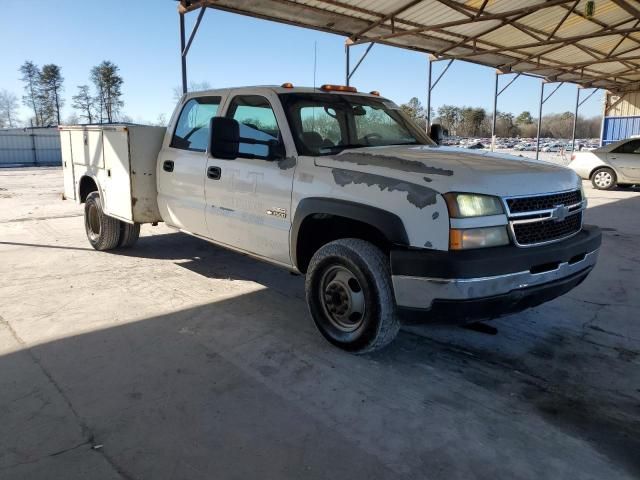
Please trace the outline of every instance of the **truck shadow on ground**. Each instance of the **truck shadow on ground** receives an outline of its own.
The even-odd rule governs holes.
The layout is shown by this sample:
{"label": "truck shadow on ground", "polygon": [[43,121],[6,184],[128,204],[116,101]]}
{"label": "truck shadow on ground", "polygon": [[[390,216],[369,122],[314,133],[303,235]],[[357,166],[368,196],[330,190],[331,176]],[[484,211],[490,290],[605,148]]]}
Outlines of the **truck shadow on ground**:
{"label": "truck shadow on ground", "polygon": [[[217,473],[230,470],[247,479],[259,471],[267,477],[320,478],[330,457],[338,478],[388,478],[432,472],[431,478],[466,477],[471,472],[486,472],[488,458],[501,451],[499,476],[557,478],[571,471],[573,477],[612,478],[625,471],[631,479],[640,476],[640,403],[638,369],[640,337],[633,337],[630,312],[637,314],[640,259],[638,236],[627,233],[629,215],[621,216],[620,211],[638,212],[640,196],[589,209],[588,222],[606,227],[600,262],[586,283],[566,297],[525,313],[496,321],[501,332],[493,338],[459,329],[420,327],[405,330],[386,351],[366,356],[351,356],[327,346],[313,328],[303,301],[303,278],[180,233],[142,237],[135,249],[114,254],[168,260],[207,278],[254,281],[267,289],[187,309],[37,345],[0,357],[0,376],[9,388],[1,396],[6,414],[43,419],[53,415],[47,395],[63,392],[76,413],[70,413],[84,428],[84,441],[103,444],[105,452],[132,477],[169,478],[176,472]],[[10,446],[0,457],[0,467],[28,462],[62,450],[46,441],[38,452],[22,449],[12,429],[2,429],[0,444]],[[33,371],[26,369],[24,359],[31,356],[44,373],[44,384],[33,392]],[[24,402],[25,397],[46,398],[41,402]]]}
{"label": "truck shadow on ground", "polygon": [[[131,478],[179,478],[233,471],[236,478],[252,478],[257,470],[265,478],[324,478],[329,457],[334,478],[413,478],[430,471],[430,478],[455,478],[469,473],[534,478],[545,472],[553,479],[570,469],[575,477],[612,478],[611,471],[627,471],[631,477],[640,474],[639,448],[640,414],[632,399],[596,391],[602,386],[586,385],[586,397],[571,394],[570,384],[578,379],[565,379],[565,386],[552,384],[535,372],[518,371],[498,353],[492,356],[404,332],[392,346],[381,353],[364,356],[348,355],[325,344],[311,325],[304,304],[267,289],[151,318],[130,319],[129,323],[37,345],[0,357],[0,379],[12,388],[2,392],[4,416],[44,420],[72,416],[83,433],[77,444],[102,445],[101,452]],[[0,443],[8,448],[0,457],[0,470],[51,455],[69,445],[58,445],[55,427],[46,441],[39,440],[37,452],[23,446],[29,443],[10,429],[2,429]],[[57,412],[48,396],[61,391],[68,406]],[[502,451],[500,467],[487,467],[487,458]],[[465,455],[459,455],[459,448],[442,449],[442,444],[465,444]],[[25,358],[34,359],[27,369]]]}

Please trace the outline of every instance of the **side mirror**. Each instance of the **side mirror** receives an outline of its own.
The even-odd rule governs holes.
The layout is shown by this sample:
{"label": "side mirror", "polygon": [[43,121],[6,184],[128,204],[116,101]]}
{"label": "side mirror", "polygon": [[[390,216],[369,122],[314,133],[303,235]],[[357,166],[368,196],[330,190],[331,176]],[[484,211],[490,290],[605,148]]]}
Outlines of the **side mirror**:
{"label": "side mirror", "polygon": [[285,149],[283,143],[279,141],[275,140],[270,140],[268,144],[268,160],[279,160],[285,157],[286,155]]}
{"label": "side mirror", "polygon": [[225,117],[213,117],[210,121],[209,154],[216,158],[227,159],[234,159],[238,157],[239,146],[240,142],[239,129],[239,123],[233,119]]}
{"label": "side mirror", "polygon": [[442,143],[444,136],[444,132],[442,126],[439,124],[432,124],[430,128],[430,132],[429,135],[432,140],[437,144],[439,145]]}

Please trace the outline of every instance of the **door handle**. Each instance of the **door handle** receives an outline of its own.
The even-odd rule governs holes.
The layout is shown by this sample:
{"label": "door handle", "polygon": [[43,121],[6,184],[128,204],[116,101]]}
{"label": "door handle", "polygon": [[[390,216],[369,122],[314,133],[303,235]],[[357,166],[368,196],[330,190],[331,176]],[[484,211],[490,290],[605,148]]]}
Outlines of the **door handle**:
{"label": "door handle", "polygon": [[173,172],[174,168],[174,161],[168,160],[163,162],[163,170],[167,172]]}
{"label": "door handle", "polygon": [[221,177],[221,167],[212,166],[207,168],[207,177],[214,180],[219,180]]}

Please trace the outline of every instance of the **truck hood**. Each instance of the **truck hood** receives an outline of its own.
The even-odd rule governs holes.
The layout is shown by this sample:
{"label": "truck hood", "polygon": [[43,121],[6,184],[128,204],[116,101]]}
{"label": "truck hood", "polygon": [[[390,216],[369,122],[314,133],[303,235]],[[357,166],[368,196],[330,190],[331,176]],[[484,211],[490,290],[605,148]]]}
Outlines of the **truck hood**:
{"label": "truck hood", "polygon": [[332,168],[334,180],[342,186],[351,183],[362,183],[384,185],[379,182],[400,181],[426,187],[439,193],[454,191],[478,193],[502,196],[530,195],[574,189],[580,187],[580,179],[572,170],[546,162],[519,157],[482,151],[465,150],[453,147],[405,145],[401,146],[371,147],[345,150],[338,155],[315,157],[316,166]]}

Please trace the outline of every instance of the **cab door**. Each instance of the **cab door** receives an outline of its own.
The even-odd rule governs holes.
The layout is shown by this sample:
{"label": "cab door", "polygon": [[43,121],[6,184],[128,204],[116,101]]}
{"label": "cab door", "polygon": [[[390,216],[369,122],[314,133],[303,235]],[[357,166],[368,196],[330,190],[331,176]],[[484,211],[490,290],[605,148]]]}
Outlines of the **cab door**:
{"label": "cab door", "polygon": [[159,155],[157,171],[158,179],[158,204],[162,217],[167,224],[192,233],[207,236],[208,232],[206,227],[205,214],[206,205],[205,198],[205,185],[207,158],[206,151],[208,144],[210,119],[216,115],[221,100],[220,96],[193,97],[185,102],[178,118],[169,144],[162,149]]}
{"label": "cab door", "polygon": [[255,156],[255,158],[238,158],[231,160],[208,157],[205,191],[207,205],[206,216],[210,237],[216,241],[247,252],[290,266],[289,243],[289,233],[291,226],[290,206],[295,162],[295,150],[279,100],[275,94],[265,93],[261,95],[236,94],[232,92],[226,104],[224,115],[238,121],[240,125],[240,137],[264,141],[273,140],[281,144],[286,155],[279,159],[271,160],[267,159],[269,150],[266,145],[246,143],[240,143],[240,152]]}
{"label": "cab door", "polygon": [[634,139],[623,144],[607,154],[607,159],[620,174],[624,175],[625,179],[617,179],[622,182],[625,180],[640,181],[640,139]]}

